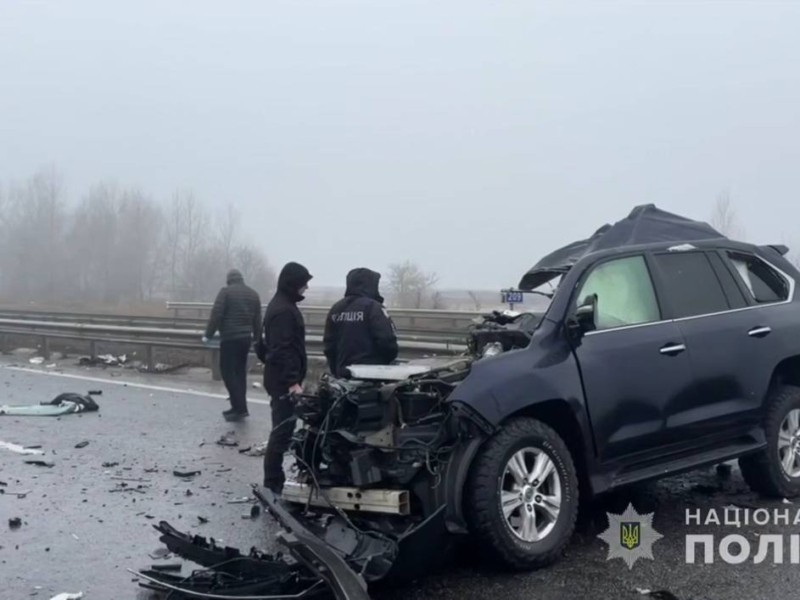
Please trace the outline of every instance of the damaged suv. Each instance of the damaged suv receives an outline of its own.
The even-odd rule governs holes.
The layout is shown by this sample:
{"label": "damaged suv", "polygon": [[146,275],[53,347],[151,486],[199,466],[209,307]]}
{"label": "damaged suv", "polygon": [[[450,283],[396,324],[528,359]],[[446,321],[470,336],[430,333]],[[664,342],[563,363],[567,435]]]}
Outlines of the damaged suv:
{"label": "damaged suv", "polygon": [[638,207],[626,218],[544,258],[522,278],[520,289],[531,291],[558,280],[546,311],[512,317],[497,315],[470,333],[470,356],[384,367],[351,366],[351,379],[324,378],[316,395],[298,398],[297,413],[303,424],[292,443],[299,476],[284,489],[284,498],[312,533],[323,540],[369,581],[397,574],[408,576],[425,568],[451,534],[469,534],[498,562],[517,569],[534,569],[556,560],[572,535],[580,500],[624,485],[738,458],[747,483],[764,494],[790,498],[800,492],[800,332],[800,311],[794,295],[798,272],[784,257],[785,247],[754,246],[730,241],[706,224],[667,213],[651,205]]}
{"label": "damaged suv", "polygon": [[746,483],[762,494],[785,498],[800,495],[800,304],[794,294],[800,273],[784,258],[786,247],[750,245],[731,241],[707,225],[647,206],[636,207],[628,217],[545,257],[523,276],[519,288],[549,297],[546,310],[518,315],[495,313],[470,331],[467,355],[388,366],[351,365],[349,379],[323,378],[316,394],[296,397],[296,411],[301,423],[291,444],[297,472],[279,499],[266,489],[255,492],[289,533],[285,543],[302,562],[326,580],[339,598],[365,597],[365,583],[386,579],[415,577],[430,568],[449,540],[469,535],[489,558],[514,569],[534,569],[556,560],[573,535],[579,502],[621,486],[738,458]]}

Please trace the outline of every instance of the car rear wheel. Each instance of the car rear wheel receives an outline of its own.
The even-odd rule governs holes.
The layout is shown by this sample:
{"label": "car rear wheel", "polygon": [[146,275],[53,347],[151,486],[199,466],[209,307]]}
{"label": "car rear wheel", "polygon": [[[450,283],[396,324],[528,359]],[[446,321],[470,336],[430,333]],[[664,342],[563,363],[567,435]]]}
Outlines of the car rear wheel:
{"label": "car rear wheel", "polygon": [[554,430],[542,422],[528,418],[518,418],[507,423],[500,432],[487,442],[473,465],[467,491],[468,510],[471,532],[481,545],[489,549],[493,558],[511,568],[527,570],[544,566],[558,559],[569,541],[574,530],[578,509],[578,481],[573,459],[565,443]]}
{"label": "car rear wheel", "polygon": [[769,497],[786,498],[800,496],[800,387],[783,386],[776,389],[768,400],[764,424],[767,441],[767,447],[760,452],[740,458],[739,463],[744,479],[752,490]]}

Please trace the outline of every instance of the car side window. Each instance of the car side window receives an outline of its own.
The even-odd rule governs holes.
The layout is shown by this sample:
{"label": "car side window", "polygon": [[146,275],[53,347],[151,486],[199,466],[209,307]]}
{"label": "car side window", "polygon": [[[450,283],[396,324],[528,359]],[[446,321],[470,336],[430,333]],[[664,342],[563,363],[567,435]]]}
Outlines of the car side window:
{"label": "car side window", "polygon": [[727,251],[728,257],[752,298],[756,303],[773,303],[787,300],[789,296],[789,285],[785,278],[758,257],[744,253]]}
{"label": "car side window", "polygon": [[660,312],[651,278],[643,256],[624,257],[601,263],[592,270],[581,287],[577,297],[579,305],[588,295],[597,294],[597,305],[595,313],[595,330],[600,330],[652,322],[660,320]]}
{"label": "car side window", "polygon": [[705,252],[677,252],[655,255],[654,259],[663,277],[664,295],[672,310],[674,319],[726,311],[731,308],[720,282]]}

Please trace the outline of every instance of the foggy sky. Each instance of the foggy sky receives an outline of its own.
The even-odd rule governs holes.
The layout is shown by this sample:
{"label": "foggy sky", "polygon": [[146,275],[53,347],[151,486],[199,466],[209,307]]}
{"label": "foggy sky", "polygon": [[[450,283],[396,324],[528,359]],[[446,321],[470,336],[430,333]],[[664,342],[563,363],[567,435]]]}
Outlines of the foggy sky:
{"label": "foggy sky", "polygon": [[442,286],[491,289],[512,284],[543,254],[626,215],[635,204],[649,203],[699,219],[708,219],[718,192],[728,188],[743,227],[752,241],[800,243],[800,2],[669,0],[638,2],[390,0],[110,2],[0,0],[0,184],[23,179],[43,165],[56,165],[73,202],[101,179],[138,186],[165,203],[176,188],[190,188],[207,203],[235,201],[244,214],[247,231],[267,252],[274,266],[289,260],[304,261],[320,284],[339,284],[353,265],[385,271],[388,263],[408,258],[440,274]]}

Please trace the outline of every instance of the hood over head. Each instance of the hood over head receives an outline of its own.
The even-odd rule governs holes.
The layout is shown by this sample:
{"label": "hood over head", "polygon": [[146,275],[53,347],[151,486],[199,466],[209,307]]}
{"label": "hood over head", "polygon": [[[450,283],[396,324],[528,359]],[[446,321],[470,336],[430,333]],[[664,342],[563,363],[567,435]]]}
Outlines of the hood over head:
{"label": "hood over head", "polygon": [[236,283],[243,283],[244,279],[242,274],[239,270],[235,269],[231,269],[228,273],[226,279],[226,283],[229,285]]}
{"label": "hood over head", "polygon": [[380,273],[362,267],[353,269],[348,273],[346,281],[347,286],[345,296],[361,296],[370,298],[384,304],[384,299],[379,292],[379,282],[381,277]]}
{"label": "hood over head", "polygon": [[304,265],[294,262],[288,262],[282,269],[279,275],[278,282],[278,290],[283,293],[296,302],[303,300],[304,296],[300,294],[300,289],[307,285],[312,278],[312,276]]}

